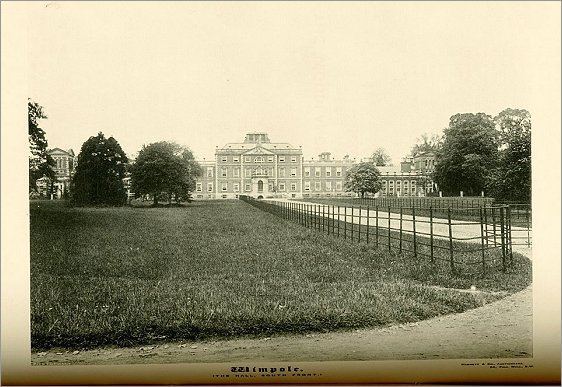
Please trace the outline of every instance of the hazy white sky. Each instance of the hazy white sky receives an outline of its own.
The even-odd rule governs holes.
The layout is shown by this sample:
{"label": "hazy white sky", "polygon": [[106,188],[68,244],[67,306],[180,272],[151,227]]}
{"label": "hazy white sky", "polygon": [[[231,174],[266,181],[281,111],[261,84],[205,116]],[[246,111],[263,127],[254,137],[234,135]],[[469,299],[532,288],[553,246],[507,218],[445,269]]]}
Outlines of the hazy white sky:
{"label": "hazy white sky", "polygon": [[532,109],[534,100],[540,95],[542,62],[551,60],[548,42],[559,17],[557,3],[536,5],[522,2],[439,2],[279,3],[237,2],[101,3],[37,2],[29,16],[29,96],[44,106],[49,118],[42,123],[51,147],[73,148],[77,153],[85,140],[99,131],[114,136],[129,155],[137,152],[143,144],[169,139],[190,147],[198,158],[213,158],[215,147],[242,140],[246,131],[267,131],[272,141],[302,145],[305,157],[316,157],[321,151],[330,151],[336,156],[366,157],[377,147],[385,147],[395,163],[406,154],[422,133],[440,133],[455,112],[483,112],[493,115],[508,107]]}

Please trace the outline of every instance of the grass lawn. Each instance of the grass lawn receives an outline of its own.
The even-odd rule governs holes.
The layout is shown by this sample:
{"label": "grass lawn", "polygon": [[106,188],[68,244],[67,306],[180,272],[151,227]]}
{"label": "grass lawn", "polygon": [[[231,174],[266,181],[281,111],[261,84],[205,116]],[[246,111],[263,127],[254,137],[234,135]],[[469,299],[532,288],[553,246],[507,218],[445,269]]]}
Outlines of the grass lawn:
{"label": "grass lawn", "polygon": [[[265,336],[278,333],[318,331],[377,326],[415,321],[474,308],[526,287],[531,282],[531,263],[515,253],[515,267],[506,273],[494,272],[483,278],[453,276],[446,271],[433,270],[427,260],[418,260],[369,245],[339,239],[279,218],[240,201],[196,202],[182,208],[68,208],[61,202],[35,201],[31,205],[31,331],[33,348],[37,349],[59,346],[82,348],[105,344],[128,345],[154,342],[160,340],[218,338],[248,335]],[[432,286],[468,288],[472,285],[485,292],[466,293]]]}

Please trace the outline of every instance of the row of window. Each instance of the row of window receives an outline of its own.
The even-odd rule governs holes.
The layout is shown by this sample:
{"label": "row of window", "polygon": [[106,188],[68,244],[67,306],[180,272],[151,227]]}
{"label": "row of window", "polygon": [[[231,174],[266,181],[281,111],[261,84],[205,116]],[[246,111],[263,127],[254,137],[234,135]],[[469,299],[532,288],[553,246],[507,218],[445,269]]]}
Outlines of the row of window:
{"label": "row of window", "polygon": [[[286,191],[289,186],[290,191],[297,191],[297,183],[292,183],[288,186],[284,183],[279,183],[278,190],[282,192]],[[232,192],[240,192],[240,183],[232,183]],[[214,192],[214,184],[210,181],[207,185],[207,192]],[[203,183],[196,183],[196,192],[203,192]],[[224,182],[221,185],[221,191],[226,192],[228,191],[228,183]],[[252,190],[251,184],[244,184],[244,191],[249,192]],[[275,186],[271,183],[269,183],[268,188],[269,188],[269,192],[273,192]]]}
{"label": "row of window", "polygon": [[[333,173],[332,167],[325,167],[325,177],[333,177],[332,173]],[[314,170],[314,176],[317,177],[321,177],[321,173],[322,173],[321,167],[315,167]],[[311,168],[309,167],[305,167],[304,170],[304,176],[306,177],[310,177],[311,175]],[[342,167],[336,167],[335,176],[337,177],[341,177],[342,175]]]}
{"label": "row of window", "polygon": [[[331,191],[335,188],[336,191],[341,191],[342,189],[342,182],[340,181],[335,182],[334,186],[331,181],[325,181],[324,184],[324,190],[327,191]],[[317,181],[315,182],[314,183],[314,190],[317,191],[322,191],[322,182],[318,181]],[[311,189],[311,182],[309,181],[305,181],[304,184],[304,191],[310,191]]]}
{"label": "row of window", "polygon": [[[245,168],[244,173],[244,177],[251,177],[253,172],[266,175],[273,176],[273,168],[263,168],[261,167],[257,169],[249,168]],[[240,177],[240,168],[236,167],[230,170],[232,176],[229,176],[229,169],[224,167],[220,171],[220,177],[232,177],[236,178]],[[206,174],[207,178],[212,178],[214,175],[214,167],[207,167],[207,172]],[[293,177],[297,176],[297,167],[292,167],[289,171],[289,176]],[[279,173],[278,177],[286,177],[286,169],[283,167],[279,168]]]}
{"label": "row of window", "polygon": [[[255,163],[260,163],[267,162],[274,162],[274,156],[244,156],[244,162],[249,163],[253,161]],[[296,163],[298,159],[297,160],[297,156],[290,156],[290,158],[283,156],[278,156],[278,162],[285,162],[290,159],[290,162]],[[240,162],[240,156],[231,156],[231,162]],[[221,162],[229,162],[229,156],[223,155],[225,156],[221,156]]]}

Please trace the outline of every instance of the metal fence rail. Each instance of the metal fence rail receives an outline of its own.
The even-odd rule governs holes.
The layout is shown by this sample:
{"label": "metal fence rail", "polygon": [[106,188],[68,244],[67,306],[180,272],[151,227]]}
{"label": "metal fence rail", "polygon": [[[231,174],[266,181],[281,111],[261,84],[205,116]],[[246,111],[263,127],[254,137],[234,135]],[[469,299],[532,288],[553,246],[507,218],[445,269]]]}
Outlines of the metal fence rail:
{"label": "metal fence rail", "polygon": [[410,253],[416,258],[423,257],[430,259],[432,263],[443,263],[450,267],[451,272],[470,271],[484,272],[496,266],[505,271],[513,262],[512,246],[514,242],[514,230],[511,219],[511,208],[506,205],[463,208],[470,215],[467,220],[452,219],[452,209],[419,209],[415,207],[401,208],[397,211],[389,206],[343,206],[309,203],[293,201],[258,200],[245,196],[239,198],[258,208],[299,224],[351,241],[362,242],[400,252]]}

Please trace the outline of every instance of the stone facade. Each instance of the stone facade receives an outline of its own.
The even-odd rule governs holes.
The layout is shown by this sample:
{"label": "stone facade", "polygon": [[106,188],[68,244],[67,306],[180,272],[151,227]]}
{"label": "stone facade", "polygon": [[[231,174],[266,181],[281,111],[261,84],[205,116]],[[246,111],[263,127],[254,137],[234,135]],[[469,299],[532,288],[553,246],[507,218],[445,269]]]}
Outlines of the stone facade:
{"label": "stone facade", "polygon": [[[52,184],[53,188],[52,192],[53,198],[62,198],[65,192],[69,192],[70,188],[70,181],[76,167],[77,158],[72,149],[66,151],[59,148],[48,150],[48,154],[52,157],[55,162],[53,169],[55,173],[55,180]],[[37,180],[36,184],[37,184],[39,194],[45,197],[49,196],[51,181],[48,177],[44,177]]]}
{"label": "stone facade", "polygon": [[[243,143],[228,143],[224,147],[216,149],[214,160],[198,161],[202,168],[202,175],[196,180],[196,189],[193,195],[193,199],[236,199],[240,194],[260,198],[276,197],[285,198],[338,197],[348,197],[357,195],[345,191],[345,181],[348,170],[354,166],[356,161],[346,156],[341,160],[334,160],[329,152],[322,152],[317,159],[304,160],[301,147],[297,148],[288,143],[272,143],[267,134],[262,132],[247,133]],[[424,196],[433,189],[433,183],[428,178],[427,169],[423,172],[415,167],[418,161],[416,157],[405,160],[399,167],[378,167],[382,174],[383,188],[377,196]]]}

